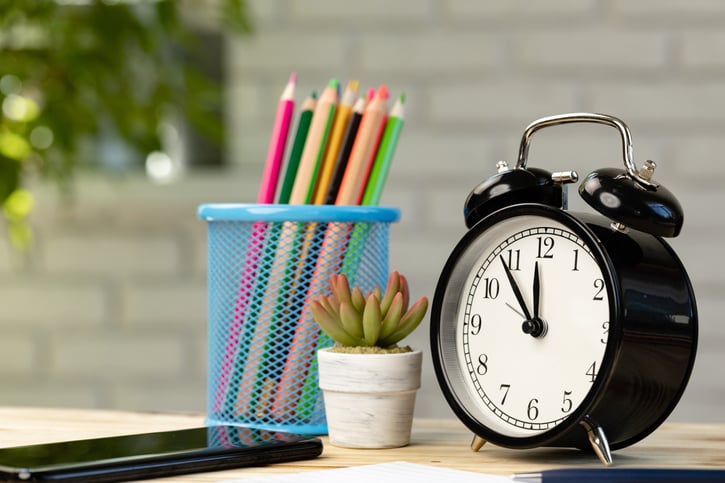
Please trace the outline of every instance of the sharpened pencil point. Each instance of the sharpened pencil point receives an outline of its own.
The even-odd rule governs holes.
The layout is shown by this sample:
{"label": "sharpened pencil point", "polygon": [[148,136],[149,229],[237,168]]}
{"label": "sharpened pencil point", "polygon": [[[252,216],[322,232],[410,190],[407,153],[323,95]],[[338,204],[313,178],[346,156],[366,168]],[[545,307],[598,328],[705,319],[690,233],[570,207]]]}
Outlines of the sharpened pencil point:
{"label": "sharpened pencil point", "polygon": [[348,82],[347,89],[348,89],[353,92],[356,93],[359,91],[359,81],[355,80],[351,80]]}
{"label": "sharpened pencil point", "polygon": [[288,83],[292,83],[292,84],[296,83],[297,79],[297,75],[296,72],[292,72],[289,79]]}
{"label": "sharpened pencil point", "polygon": [[339,83],[338,79],[334,78],[333,78],[329,80],[328,87],[331,87],[336,89],[339,87]]}
{"label": "sharpened pencil point", "polygon": [[387,86],[383,84],[379,88],[377,94],[381,99],[386,100],[389,98],[389,92]]}
{"label": "sharpened pencil point", "polygon": [[371,88],[368,89],[366,96],[366,101],[369,102],[374,98],[375,94],[375,89],[371,87]]}
{"label": "sharpened pencil point", "polygon": [[314,89],[309,96],[313,99],[317,99],[317,93]]}
{"label": "sharpened pencil point", "polygon": [[406,94],[402,92],[399,98],[401,104],[404,104],[406,99]]}

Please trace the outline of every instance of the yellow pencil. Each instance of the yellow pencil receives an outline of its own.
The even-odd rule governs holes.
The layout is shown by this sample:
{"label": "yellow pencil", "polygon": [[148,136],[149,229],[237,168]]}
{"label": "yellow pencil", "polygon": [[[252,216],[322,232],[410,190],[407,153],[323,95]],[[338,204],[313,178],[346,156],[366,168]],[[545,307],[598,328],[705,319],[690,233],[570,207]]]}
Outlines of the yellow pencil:
{"label": "yellow pencil", "polygon": [[326,153],[320,167],[312,202],[314,204],[323,204],[329,188],[330,183],[347,125],[351,115],[353,106],[357,99],[359,87],[359,81],[352,80],[348,82],[347,86],[336,111],[328,142]]}

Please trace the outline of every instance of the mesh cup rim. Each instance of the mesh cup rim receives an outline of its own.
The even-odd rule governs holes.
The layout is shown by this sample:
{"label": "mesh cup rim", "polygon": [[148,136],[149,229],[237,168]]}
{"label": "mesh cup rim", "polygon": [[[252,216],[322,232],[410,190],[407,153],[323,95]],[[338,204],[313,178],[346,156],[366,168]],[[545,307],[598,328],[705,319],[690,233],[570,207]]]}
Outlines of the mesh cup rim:
{"label": "mesh cup rim", "polygon": [[209,222],[219,221],[280,222],[286,221],[301,222],[397,222],[400,218],[400,209],[391,207],[371,206],[302,205],[267,204],[211,203],[199,205],[197,213],[199,219]]}

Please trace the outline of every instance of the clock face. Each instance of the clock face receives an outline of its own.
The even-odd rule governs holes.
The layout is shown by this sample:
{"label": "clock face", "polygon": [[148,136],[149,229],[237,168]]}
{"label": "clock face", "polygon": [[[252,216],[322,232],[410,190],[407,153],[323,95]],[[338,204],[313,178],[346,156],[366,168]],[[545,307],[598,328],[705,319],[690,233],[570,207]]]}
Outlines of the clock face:
{"label": "clock face", "polygon": [[504,218],[480,232],[470,243],[453,257],[441,310],[439,339],[451,388],[473,419],[499,434],[512,438],[534,437],[555,428],[577,411],[596,383],[608,343],[611,308],[611,285],[592,247],[593,243],[580,231],[550,216],[524,214]]}

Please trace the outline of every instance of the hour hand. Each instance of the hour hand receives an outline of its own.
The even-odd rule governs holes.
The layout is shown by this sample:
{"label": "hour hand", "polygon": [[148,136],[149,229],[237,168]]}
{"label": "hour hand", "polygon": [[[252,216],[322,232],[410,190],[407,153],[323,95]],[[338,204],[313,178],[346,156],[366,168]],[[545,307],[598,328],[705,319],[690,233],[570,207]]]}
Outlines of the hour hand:
{"label": "hour hand", "polygon": [[506,274],[515,296],[527,320],[531,320],[532,318],[530,313],[526,305],[522,294],[520,289],[513,276],[502,255],[499,255],[500,259],[503,266]]}

